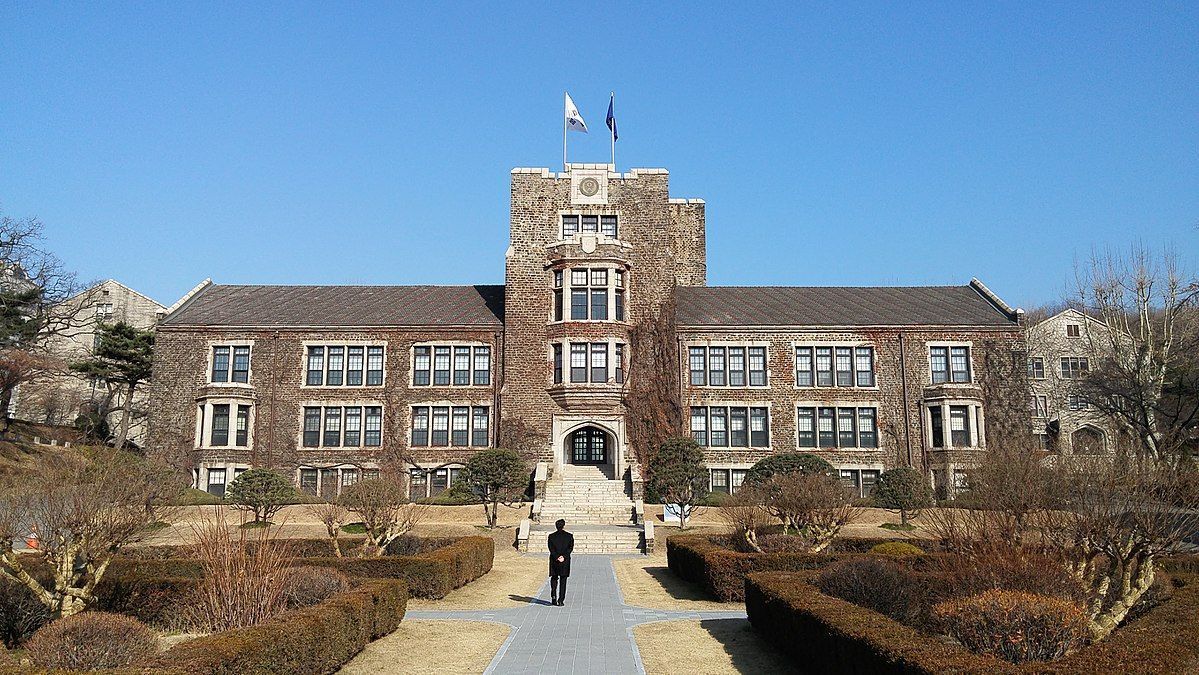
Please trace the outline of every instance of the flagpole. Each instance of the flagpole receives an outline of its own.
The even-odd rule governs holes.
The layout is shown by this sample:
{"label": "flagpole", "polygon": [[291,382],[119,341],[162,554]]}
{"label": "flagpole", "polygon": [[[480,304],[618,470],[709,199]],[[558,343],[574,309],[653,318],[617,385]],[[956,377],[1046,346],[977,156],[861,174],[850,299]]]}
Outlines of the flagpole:
{"label": "flagpole", "polygon": [[[615,151],[615,123],[613,123],[610,130],[611,144],[612,170],[616,172]],[[609,94],[611,95],[610,106],[614,109],[614,91]]]}
{"label": "flagpole", "polygon": [[564,90],[563,128],[563,170],[568,172],[567,157],[567,131],[566,98],[568,95]]}

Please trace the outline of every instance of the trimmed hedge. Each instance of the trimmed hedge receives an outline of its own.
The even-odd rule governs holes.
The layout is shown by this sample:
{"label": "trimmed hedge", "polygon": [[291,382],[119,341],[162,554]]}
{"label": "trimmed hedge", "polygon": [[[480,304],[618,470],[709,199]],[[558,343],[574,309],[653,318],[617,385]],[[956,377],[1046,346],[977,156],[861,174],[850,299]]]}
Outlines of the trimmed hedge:
{"label": "trimmed hedge", "polygon": [[313,607],[287,612],[262,625],[210,635],[181,644],[167,651],[149,664],[151,668],[200,675],[257,675],[293,673],[334,673],[363,649],[370,641],[383,637],[397,629],[405,614],[408,595],[406,584],[400,580],[377,580],[333,597]]}
{"label": "trimmed hedge", "polygon": [[667,556],[669,569],[684,580],[699,584],[709,593],[722,602],[744,601],[744,579],[748,573],[763,571],[796,571],[823,568],[838,558],[829,554],[777,553],[744,553],[730,549],[703,535],[677,535],[667,538]]}
{"label": "trimmed hedge", "polygon": [[1194,621],[1199,608],[1199,575],[1176,575],[1183,584],[1168,600],[1124,626],[1103,641],[1051,663],[1029,662],[1018,666],[947,643],[863,607],[820,593],[810,582],[812,573],[750,573],[745,582],[746,609],[750,622],[759,633],[812,672],[895,673],[1026,673],[1069,675],[1100,673],[1171,673],[1192,672],[1199,660],[1199,622]]}

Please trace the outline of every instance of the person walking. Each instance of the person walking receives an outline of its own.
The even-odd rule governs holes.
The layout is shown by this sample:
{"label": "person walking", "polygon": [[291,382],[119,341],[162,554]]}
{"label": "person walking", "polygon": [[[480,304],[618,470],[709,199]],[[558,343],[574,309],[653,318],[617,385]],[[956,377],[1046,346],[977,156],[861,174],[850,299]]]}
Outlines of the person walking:
{"label": "person walking", "polygon": [[555,606],[563,606],[566,593],[567,580],[570,572],[570,561],[574,543],[573,535],[565,530],[566,520],[560,519],[555,522],[556,531],[548,535],[548,548],[550,556],[549,571],[551,587],[551,604]]}

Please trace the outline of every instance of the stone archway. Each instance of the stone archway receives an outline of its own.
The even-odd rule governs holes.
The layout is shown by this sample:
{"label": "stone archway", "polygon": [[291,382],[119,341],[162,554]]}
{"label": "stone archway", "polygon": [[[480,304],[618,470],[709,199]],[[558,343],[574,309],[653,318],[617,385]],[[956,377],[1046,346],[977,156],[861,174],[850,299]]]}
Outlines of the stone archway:
{"label": "stone archway", "polygon": [[575,430],[567,435],[564,457],[568,463],[576,465],[604,465],[612,463],[612,454],[615,450],[614,439],[610,433],[596,426],[586,425]]}
{"label": "stone archway", "polygon": [[1084,426],[1074,431],[1071,436],[1071,444],[1073,455],[1101,455],[1107,453],[1105,439],[1105,435],[1102,431],[1091,426]]}

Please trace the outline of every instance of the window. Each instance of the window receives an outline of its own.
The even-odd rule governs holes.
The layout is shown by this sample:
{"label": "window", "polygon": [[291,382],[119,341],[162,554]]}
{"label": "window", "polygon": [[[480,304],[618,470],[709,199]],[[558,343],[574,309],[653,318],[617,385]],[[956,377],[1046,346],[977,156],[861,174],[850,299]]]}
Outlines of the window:
{"label": "window", "polygon": [[561,231],[563,240],[572,237],[579,232],[598,232],[608,237],[614,238],[618,237],[618,216],[614,214],[594,215],[562,214],[561,219]]}
{"label": "window", "polygon": [[1048,411],[1047,396],[1039,395],[1034,395],[1030,397],[1030,409],[1035,417],[1043,418],[1048,416]]}
{"label": "window", "polygon": [[801,387],[856,387],[875,387],[874,360],[874,348],[866,346],[852,347],[826,347],[796,346],[795,351],[795,368],[796,386]]}
{"label": "window", "polygon": [[377,446],[381,445],[381,407],[375,406],[362,407],[358,406],[305,406],[303,412],[302,443],[304,447],[348,447]]}
{"label": "window", "polygon": [[939,346],[930,348],[930,366],[932,383],[936,384],[948,382],[957,383],[970,383],[971,379],[969,359],[969,347],[961,346],[948,347]]}
{"label": "window", "polygon": [[725,386],[727,381],[725,347],[710,347],[708,364],[709,370],[709,386]]}
{"label": "window", "polygon": [[930,421],[931,445],[936,448],[945,447],[944,436],[944,422],[942,414],[942,408],[938,405],[928,407]]}
{"label": "window", "polygon": [[372,346],[367,348],[367,377],[366,382],[367,386],[380,386],[383,384],[384,362],[384,348],[381,346]]}
{"label": "window", "polygon": [[587,382],[587,355],[588,345],[585,343],[573,343],[570,345],[571,359],[571,382],[576,383]]}
{"label": "window", "polygon": [[769,447],[769,432],[768,409],[764,407],[721,406],[691,407],[691,429],[692,437],[699,445],[707,447]]}
{"label": "window", "polygon": [[344,373],[344,347],[339,346],[328,348],[328,354],[325,384],[328,386],[341,386],[343,381]]}
{"label": "window", "polygon": [[608,343],[591,343],[591,381],[600,383],[607,382],[608,376],[607,357]]}
{"label": "window", "polygon": [[766,386],[765,347],[723,346],[693,346],[688,349],[688,365],[691,386],[737,387],[752,386]]}
{"label": "window", "polygon": [[553,381],[556,385],[562,383],[563,373],[563,348],[561,344],[556,343],[552,345],[553,355]]}
{"label": "window", "polygon": [[412,447],[440,446],[471,447],[488,447],[490,438],[489,408],[485,406],[413,406],[412,411],[412,427],[410,441]]}
{"label": "window", "polygon": [[881,473],[881,470],[859,469],[841,469],[839,473],[841,482],[850,496],[854,498],[866,498],[870,497]]}
{"label": "window", "polygon": [[96,305],[96,315],[99,321],[108,321],[114,314],[114,307],[112,303],[101,303]]}
{"label": "window", "polygon": [[434,371],[433,384],[439,386],[448,386],[450,383],[451,348],[447,346],[434,347]]}
{"label": "window", "polygon": [[473,384],[476,386],[489,386],[491,377],[490,372],[490,346],[480,346],[474,348],[474,363]]}
{"label": "window", "polygon": [[1028,377],[1037,380],[1045,379],[1045,370],[1044,359],[1041,357],[1031,357],[1028,362]]}
{"label": "window", "polygon": [[1086,376],[1089,371],[1089,359],[1085,357],[1062,357],[1060,361],[1061,375],[1063,379],[1080,379]]}
{"label": "window", "polygon": [[623,353],[624,344],[616,344],[615,347],[614,363],[615,375],[615,381],[619,384],[623,384],[624,380]]}
{"label": "window", "polygon": [[248,446],[249,434],[249,424],[250,406],[246,405],[237,405],[237,414],[235,424],[235,440],[234,445],[240,447],[244,447]]}
{"label": "window", "polygon": [[[569,319],[573,321],[593,320],[604,321],[612,319],[623,321],[625,314],[624,275],[622,271],[608,268],[594,268],[590,269],[569,269],[570,289],[569,293],[570,303]],[[561,321],[563,312],[561,308],[564,291],[559,284],[564,280],[560,270],[554,272],[554,321]],[[609,308],[614,305],[614,318]]]}
{"label": "window", "polygon": [[[371,347],[340,345],[311,345],[307,347],[305,385],[310,386],[363,386],[364,352],[366,356],[366,384],[370,386],[382,385],[383,347]],[[235,350],[235,374],[237,370],[237,355]],[[248,352],[246,358],[248,363]]]}
{"label": "window", "polygon": [[951,439],[952,444],[957,447],[970,446],[970,438],[968,406],[950,406],[949,410]]}
{"label": "window", "polygon": [[873,407],[811,407],[803,406],[797,408],[797,445],[802,448],[878,448],[877,409]]}
{"label": "window", "polygon": [[[609,344],[605,342],[599,343],[573,343],[569,344],[570,352],[570,383],[585,383],[589,382],[600,384],[607,383],[609,379]],[[617,383],[623,380],[623,372],[621,364],[617,363],[616,368]],[[618,358],[623,355],[622,345],[615,345],[615,351]],[[561,347],[555,345],[555,360],[561,351]],[[559,371],[556,360],[555,371],[555,377],[559,377]]]}
{"label": "window", "polygon": [[1084,396],[1077,395],[1069,395],[1067,398],[1068,409],[1072,411],[1078,411],[1089,410],[1091,406]]}
{"label": "window", "polygon": [[226,468],[210,468],[207,472],[207,492],[210,494],[223,497],[225,492],[226,480]]}
{"label": "window", "polygon": [[471,384],[471,348],[455,346],[454,349],[454,363],[453,382],[454,386],[466,386]]}
{"label": "window", "polygon": [[225,383],[229,382],[242,383],[248,383],[249,379],[250,359],[250,346],[243,345],[239,346],[212,346],[212,369],[210,381],[214,383]]}
{"label": "window", "polygon": [[711,492],[725,494],[730,494],[729,473],[727,469],[714,469],[710,471]]}
{"label": "window", "polygon": [[427,497],[427,474],[423,469],[417,468],[411,468],[409,478],[409,489],[410,493],[409,498],[413,500],[422,499]]}
{"label": "window", "polygon": [[359,472],[357,469],[347,468],[341,470],[341,485],[343,488],[351,486],[358,482]]}
{"label": "window", "polygon": [[427,346],[417,346],[413,348],[413,386],[426,386],[430,384],[431,358],[431,348]]}
{"label": "window", "polygon": [[703,386],[707,384],[706,373],[706,348],[702,347],[690,347],[689,352],[690,384],[694,386]]}
{"label": "window", "polygon": [[225,446],[229,444],[230,404],[217,404],[212,406],[212,415],[210,441],[210,446]]}
{"label": "window", "polygon": [[1072,338],[1076,338],[1080,337],[1080,324],[1066,324],[1066,333],[1068,337]]}
{"label": "window", "polygon": [[300,469],[300,490],[307,494],[316,496],[318,488],[318,473],[316,469]]}

